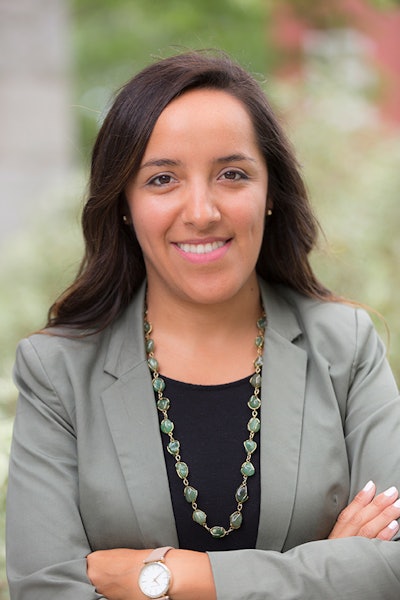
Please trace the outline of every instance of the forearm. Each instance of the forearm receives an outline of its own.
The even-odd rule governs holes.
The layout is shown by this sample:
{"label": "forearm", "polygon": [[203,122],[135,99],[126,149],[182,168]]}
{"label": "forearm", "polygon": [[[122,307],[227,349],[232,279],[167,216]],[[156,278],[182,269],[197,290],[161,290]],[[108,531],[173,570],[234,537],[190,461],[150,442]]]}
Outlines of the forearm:
{"label": "forearm", "polygon": [[[103,595],[109,600],[145,600],[146,596],[140,591],[138,584],[139,573],[143,565],[143,561],[150,554],[151,550],[114,549],[91,553],[87,558],[88,568],[88,576],[97,591]],[[176,549],[172,549],[167,555],[165,561],[172,574],[170,589],[168,595],[173,600],[216,600],[216,594],[210,562],[207,553]]]}
{"label": "forearm", "polygon": [[387,600],[397,600],[400,596],[400,544],[396,542],[387,542],[359,537],[311,542],[297,547],[284,553],[259,550],[243,550],[228,552],[214,552],[209,554],[212,567],[218,600],[297,600],[301,599],[316,600],[373,600],[380,598]]}
{"label": "forearm", "polygon": [[167,557],[167,563],[173,575],[173,582],[170,593],[172,600],[216,600],[216,594],[213,576],[209,556],[205,553],[186,550],[171,550]]}

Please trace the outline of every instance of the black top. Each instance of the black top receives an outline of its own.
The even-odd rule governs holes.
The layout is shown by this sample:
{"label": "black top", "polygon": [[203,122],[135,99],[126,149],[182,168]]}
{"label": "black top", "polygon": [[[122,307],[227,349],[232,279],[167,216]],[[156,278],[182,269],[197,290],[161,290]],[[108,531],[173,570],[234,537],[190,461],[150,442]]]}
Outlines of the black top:
{"label": "black top", "polygon": [[[254,390],[249,382],[250,377],[229,384],[204,386],[182,383],[162,376],[166,384],[164,393],[172,403],[167,415],[174,423],[174,438],[179,440],[181,460],[187,463],[189,468],[188,480],[198,491],[197,506],[206,513],[208,526],[220,525],[229,529],[229,515],[238,509],[234,494],[243,480],[239,469],[247,456],[242,442],[248,438],[247,424],[252,415],[247,403]],[[257,471],[247,482],[249,499],[243,505],[243,522],[241,527],[223,538],[215,540],[209,532],[192,520],[192,506],[185,499],[183,493],[184,485],[175,472],[175,459],[166,449],[169,437],[161,433],[180,548],[203,551],[228,550],[254,548],[257,536],[260,505],[260,451],[259,446],[253,454],[252,462]],[[254,438],[259,443],[259,433]],[[160,422],[163,417],[160,411]]]}

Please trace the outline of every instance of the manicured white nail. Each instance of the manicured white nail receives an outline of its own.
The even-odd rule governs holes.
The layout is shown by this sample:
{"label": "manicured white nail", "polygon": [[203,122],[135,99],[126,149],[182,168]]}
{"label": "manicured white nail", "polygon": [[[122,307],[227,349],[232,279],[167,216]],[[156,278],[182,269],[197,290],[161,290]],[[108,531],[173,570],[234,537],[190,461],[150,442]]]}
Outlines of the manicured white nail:
{"label": "manicured white nail", "polygon": [[392,530],[396,530],[399,526],[398,522],[395,520],[393,520],[388,526],[388,528]]}
{"label": "manicured white nail", "polygon": [[363,491],[365,491],[366,492],[371,490],[373,488],[374,484],[375,483],[371,480],[364,486]]}
{"label": "manicured white nail", "polygon": [[397,488],[393,486],[384,491],[384,495],[388,497],[389,497],[397,493]]}
{"label": "manicured white nail", "polygon": [[395,502],[394,502],[393,506],[396,508],[400,508],[400,499],[399,499]]}

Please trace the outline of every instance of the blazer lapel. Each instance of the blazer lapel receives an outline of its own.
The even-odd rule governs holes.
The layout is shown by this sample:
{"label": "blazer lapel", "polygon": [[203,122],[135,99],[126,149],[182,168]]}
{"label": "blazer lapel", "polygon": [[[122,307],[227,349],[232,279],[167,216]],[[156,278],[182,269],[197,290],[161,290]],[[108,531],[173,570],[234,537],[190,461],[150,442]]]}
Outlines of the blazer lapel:
{"label": "blazer lapel", "polygon": [[[102,398],[110,429],[140,530],[143,547],[154,547],[166,545],[179,546],[162,446],[158,418],[144,346],[142,327],[144,285],[132,304],[112,328],[104,370],[116,378],[116,382],[103,393]],[[293,309],[272,287],[259,281],[268,319],[264,353],[262,398],[261,455],[261,504],[257,547],[281,551],[287,535],[294,503],[299,460],[307,358],[306,353],[293,343],[301,334]]]}
{"label": "blazer lapel", "polygon": [[300,451],[307,361],[306,352],[294,345],[293,341],[302,334],[291,306],[269,286],[265,285],[261,282],[261,289],[268,320],[264,350],[263,382],[262,389],[262,422],[260,435],[261,447],[261,505],[257,547],[279,551],[283,549],[289,526],[294,503]]}
{"label": "blazer lapel", "polygon": [[118,378],[114,384],[103,393],[102,397],[108,422],[137,520],[139,524],[143,547],[155,547],[167,545],[178,546],[178,542],[159,428],[159,424],[150,375],[146,360],[142,333],[144,289],[142,289],[131,306],[121,320],[114,325],[111,335],[109,350],[105,370]]}

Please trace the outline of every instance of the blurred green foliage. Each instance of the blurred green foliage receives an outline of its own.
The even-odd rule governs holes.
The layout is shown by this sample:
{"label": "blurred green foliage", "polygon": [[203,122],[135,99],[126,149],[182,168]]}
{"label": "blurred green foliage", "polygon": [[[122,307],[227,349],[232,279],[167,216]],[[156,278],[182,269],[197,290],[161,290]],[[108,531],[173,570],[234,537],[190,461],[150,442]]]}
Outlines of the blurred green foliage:
{"label": "blurred green foliage", "polygon": [[97,129],[97,122],[114,91],[139,70],[155,58],[164,57],[185,49],[220,48],[229,53],[254,72],[264,73],[270,71],[271,52],[266,52],[266,39],[265,28],[268,4],[261,0],[203,0],[199,2],[186,2],[182,0],[153,0],[149,1],[113,0],[72,0],[73,32],[73,43],[76,59],[76,89],[80,106],[79,115],[81,142],[85,148],[89,147]]}
{"label": "blurred green foliage", "polygon": [[[325,283],[338,293],[366,304],[383,314],[391,332],[390,359],[396,376],[400,381],[400,312],[397,307],[398,275],[400,260],[400,202],[400,132],[384,127],[376,121],[363,89],[345,86],[332,65],[324,64],[301,81],[285,82],[271,75],[280,58],[272,43],[271,2],[260,0],[206,0],[193,4],[184,0],[134,0],[71,0],[74,61],[74,113],[78,122],[80,141],[77,152],[77,180],[71,182],[70,190],[42,200],[37,221],[3,247],[0,269],[0,311],[8,317],[2,321],[0,347],[0,514],[4,514],[7,459],[16,395],[10,376],[17,340],[44,325],[48,307],[71,280],[77,269],[82,249],[79,216],[91,143],[114,90],[154,57],[165,56],[185,48],[222,48],[262,79],[267,77],[266,92],[280,114],[297,150],[312,199],[326,236],[321,238],[321,248],[313,257],[315,268]],[[8,599],[4,573],[4,549],[0,544],[0,600]],[[383,320],[375,318],[378,329],[386,342],[387,338]],[[0,543],[4,536],[4,519],[0,519]],[[382,0],[386,7],[394,3]]]}
{"label": "blurred green foliage", "polygon": [[0,313],[7,316],[2,321],[0,336],[0,600],[8,600],[8,593],[5,578],[4,523],[5,502],[9,447],[11,439],[12,421],[15,410],[16,392],[12,382],[11,375],[17,341],[45,325],[47,309],[71,280],[76,271],[82,247],[78,224],[79,197],[72,199],[68,194],[60,194],[58,200],[53,197],[47,199],[42,208],[38,213],[38,218],[29,230],[22,231],[2,246],[2,259],[0,269]]}

